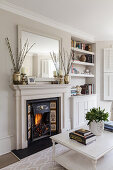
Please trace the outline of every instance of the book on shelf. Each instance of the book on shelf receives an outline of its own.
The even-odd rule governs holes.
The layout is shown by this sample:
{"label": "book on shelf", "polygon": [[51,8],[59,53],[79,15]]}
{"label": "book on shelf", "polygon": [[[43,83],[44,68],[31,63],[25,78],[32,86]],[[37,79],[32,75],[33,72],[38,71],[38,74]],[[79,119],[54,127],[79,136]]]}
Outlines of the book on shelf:
{"label": "book on shelf", "polygon": [[[89,144],[96,140],[96,136],[94,134],[87,130],[83,129],[79,129],[79,130],[69,133],[70,140],[71,139],[76,140],[76,141],[81,143],[85,145]],[[80,134],[81,132],[83,134]],[[79,131],[80,133],[78,133]]]}
{"label": "book on shelf", "polygon": [[72,47],[84,50],[91,52],[92,50],[92,45],[90,44],[81,43],[81,42],[75,40],[71,40],[71,47]]}
{"label": "book on shelf", "polygon": [[79,86],[82,88],[81,93],[82,94],[94,94],[94,84],[86,84]]}

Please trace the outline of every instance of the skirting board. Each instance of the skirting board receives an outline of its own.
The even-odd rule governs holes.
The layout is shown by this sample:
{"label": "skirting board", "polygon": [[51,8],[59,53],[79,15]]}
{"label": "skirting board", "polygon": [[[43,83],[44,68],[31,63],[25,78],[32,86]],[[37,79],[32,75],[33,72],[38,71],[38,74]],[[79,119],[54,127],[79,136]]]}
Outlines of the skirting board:
{"label": "skirting board", "polygon": [[16,148],[14,147],[16,146],[15,143],[15,138],[12,134],[11,136],[7,136],[2,138],[0,138],[0,155],[6,154],[7,153]]}

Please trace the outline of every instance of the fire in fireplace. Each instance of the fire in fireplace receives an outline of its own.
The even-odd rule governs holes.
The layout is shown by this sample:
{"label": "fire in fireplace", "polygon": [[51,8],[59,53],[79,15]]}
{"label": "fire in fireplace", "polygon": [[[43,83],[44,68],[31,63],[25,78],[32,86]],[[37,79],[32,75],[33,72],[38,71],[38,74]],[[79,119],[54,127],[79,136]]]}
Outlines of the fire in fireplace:
{"label": "fire in fireplace", "polygon": [[27,130],[28,142],[30,143],[35,140],[36,140],[49,136],[59,133],[59,99],[57,98],[51,98],[49,99],[43,99],[37,100],[27,101]]}

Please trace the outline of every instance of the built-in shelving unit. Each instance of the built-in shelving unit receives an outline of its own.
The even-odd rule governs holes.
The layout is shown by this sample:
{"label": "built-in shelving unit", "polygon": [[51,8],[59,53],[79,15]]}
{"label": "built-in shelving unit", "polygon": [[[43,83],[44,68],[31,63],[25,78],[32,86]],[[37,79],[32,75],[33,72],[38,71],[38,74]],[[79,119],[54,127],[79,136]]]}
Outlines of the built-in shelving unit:
{"label": "built-in shelving unit", "polygon": [[[80,87],[84,90],[82,92],[83,96],[87,94],[92,95],[95,94],[96,94],[96,72],[95,57],[96,51],[95,44],[92,43],[84,40],[81,40],[77,38],[72,36],[71,41],[71,48],[73,55],[73,57],[71,71],[70,75],[71,79],[72,89],[74,88],[73,87],[82,86]],[[76,95],[76,90],[73,90],[72,94],[73,96],[74,92]],[[87,88],[89,92],[87,93]]]}
{"label": "built-in shelving unit", "polygon": [[78,53],[85,54],[95,55],[94,54],[94,52],[87,51],[82,49],[72,47],[70,48]]}
{"label": "built-in shelving unit", "polygon": [[94,63],[83,62],[75,60],[76,61],[71,62],[74,64],[87,66],[94,66]]}

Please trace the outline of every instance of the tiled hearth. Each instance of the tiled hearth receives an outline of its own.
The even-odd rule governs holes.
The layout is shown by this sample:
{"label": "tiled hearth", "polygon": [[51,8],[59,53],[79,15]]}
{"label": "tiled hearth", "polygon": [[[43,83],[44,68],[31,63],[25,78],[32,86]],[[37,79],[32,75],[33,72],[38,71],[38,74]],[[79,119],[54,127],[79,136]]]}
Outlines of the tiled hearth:
{"label": "tiled hearth", "polygon": [[60,85],[54,84],[56,85],[50,84],[39,84],[37,85],[14,85],[11,87],[15,90],[16,106],[16,149],[22,149],[27,148],[28,144],[27,131],[27,106],[27,101],[34,100],[45,99],[50,98],[48,99],[54,98],[58,98],[59,100],[59,131],[64,131],[70,128],[70,119],[69,108],[69,103],[67,105],[67,102],[69,102],[70,91],[70,86],[68,85]]}

